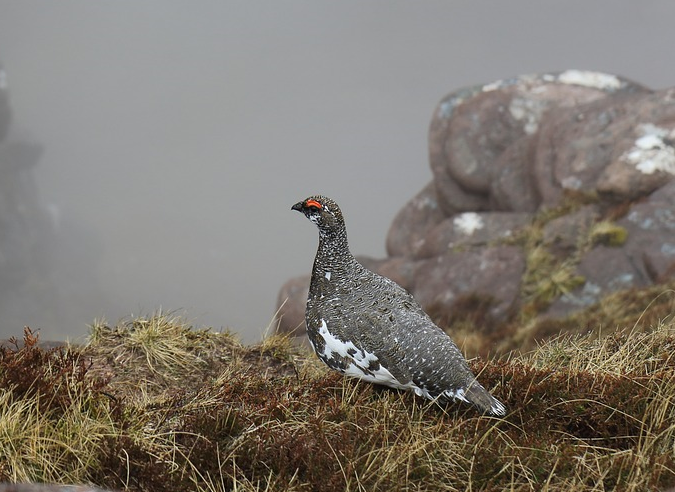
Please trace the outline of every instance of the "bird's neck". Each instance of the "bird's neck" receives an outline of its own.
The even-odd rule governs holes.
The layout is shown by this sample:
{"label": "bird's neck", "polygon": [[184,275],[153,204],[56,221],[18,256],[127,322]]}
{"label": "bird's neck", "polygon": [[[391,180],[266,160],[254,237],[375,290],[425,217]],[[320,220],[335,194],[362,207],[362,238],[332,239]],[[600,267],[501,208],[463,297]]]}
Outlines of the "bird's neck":
{"label": "bird's neck", "polygon": [[356,261],[349,249],[346,231],[344,228],[336,231],[320,231],[319,238],[319,244],[314,264],[313,273],[316,275],[325,276],[327,272],[331,272],[330,275],[339,275],[354,264]]}

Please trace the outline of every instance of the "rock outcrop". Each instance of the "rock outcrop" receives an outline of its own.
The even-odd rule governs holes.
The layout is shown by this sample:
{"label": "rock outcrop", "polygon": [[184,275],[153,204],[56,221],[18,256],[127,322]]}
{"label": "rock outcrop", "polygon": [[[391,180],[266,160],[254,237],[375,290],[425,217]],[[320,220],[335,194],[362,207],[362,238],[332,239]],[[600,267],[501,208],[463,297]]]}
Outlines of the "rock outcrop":
{"label": "rock outcrop", "polygon": [[[388,259],[365,261],[375,271],[391,278],[409,290],[437,321],[446,320],[449,330],[466,309],[480,307],[482,325],[475,328],[489,334],[484,341],[494,343],[502,328],[514,319],[560,318],[591,305],[613,291],[665,282],[675,276],[675,89],[655,91],[615,75],[574,70],[559,73],[523,76],[460,90],[445,97],[434,111],[429,133],[429,159],[434,179],[406,204],[393,221],[386,242]],[[309,276],[289,280],[279,293],[280,331],[302,335],[304,306]]]}

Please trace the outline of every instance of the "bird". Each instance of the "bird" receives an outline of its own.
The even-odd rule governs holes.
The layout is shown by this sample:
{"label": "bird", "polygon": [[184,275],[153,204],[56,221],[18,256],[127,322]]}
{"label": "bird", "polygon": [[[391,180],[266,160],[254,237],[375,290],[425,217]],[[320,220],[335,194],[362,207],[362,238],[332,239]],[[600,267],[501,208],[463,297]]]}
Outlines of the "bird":
{"label": "bird", "polygon": [[318,249],[314,260],[305,312],[306,328],[309,341],[318,358],[330,368],[348,376],[396,389],[409,390],[421,397],[441,403],[459,400],[473,405],[484,414],[504,417],[507,408],[486,390],[476,379],[462,353],[449,335],[436,325],[410,293],[393,281],[364,267],[350,252],[343,215],[336,201],[321,195],[313,195],[293,205],[290,209],[300,212],[317,226],[319,234]]}

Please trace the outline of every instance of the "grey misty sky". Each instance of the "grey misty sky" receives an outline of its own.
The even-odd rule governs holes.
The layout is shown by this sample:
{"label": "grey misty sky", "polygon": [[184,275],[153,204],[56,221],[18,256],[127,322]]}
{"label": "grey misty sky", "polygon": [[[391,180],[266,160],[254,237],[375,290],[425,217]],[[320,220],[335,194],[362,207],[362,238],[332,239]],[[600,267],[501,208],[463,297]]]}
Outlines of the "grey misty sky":
{"label": "grey misty sky", "polygon": [[[619,74],[657,89],[675,84],[672,48],[675,43],[675,2],[614,0],[552,2],[513,0],[509,2],[353,0],[333,2],[263,0],[258,2],[137,0],[94,2],[87,0],[0,0],[0,59],[8,73],[14,120],[10,138],[40,142],[46,149],[35,174],[43,202],[59,214],[56,269],[63,295],[63,319],[47,319],[33,302],[25,307],[23,323],[42,329],[43,338],[77,337],[96,316],[114,322],[125,315],[148,314],[159,308],[178,311],[196,325],[233,329],[249,342],[259,338],[274,313],[278,289],[287,278],[310,272],[317,241],[315,227],[289,209],[295,202],[317,192],[335,198],[344,209],[353,253],[383,257],[386,232],[396,212],[430,180],[426,142],[428,125],[434,106],[445,94],[462,87],[524,73],[580,68]],[[0,337],[20,334],[21,326],[0,326]],[[93,271],[84,272],[80,257],[92,258]]]}

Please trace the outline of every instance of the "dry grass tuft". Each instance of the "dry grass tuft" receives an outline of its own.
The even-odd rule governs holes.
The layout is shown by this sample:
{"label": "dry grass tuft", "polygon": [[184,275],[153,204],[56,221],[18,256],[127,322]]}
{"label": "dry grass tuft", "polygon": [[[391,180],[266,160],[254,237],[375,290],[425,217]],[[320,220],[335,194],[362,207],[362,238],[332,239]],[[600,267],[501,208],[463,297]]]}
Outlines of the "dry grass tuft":
{"label": "dry grass tuft", "polygon": [[106,438],[115,436],[119,433],[114,423],[120,409],[103,391],[107,381],[89,375],[90,364],[77,350],[67,347],[45,350],[38,347],[38,338],[26,327],[22,348],[14,338],[12,348],[0,347],[0,481],[70,482],[75,483],[87,482],[88,476],[100,466],[95,457]]}
{"label": "dry grass tuft", "polygon": [[159,312],[152,316],[124,320],[114,327],[109,326],[105,321],[95,321],[91,327],[89,342],[85,348],[86,354],[100,361],[94,369],[98,372],[114,379],[117,386],[126,383],[131,385],[131,393],[140,385],[150,392],[155,392],[174,387],[198,382],[230,362],[240,345],[230,333],[215,333],[206,329],[195,330],[179,317],[171,313]]}
{"label": "dry grass tuft", "polygon": [[37,347],[32,333],[26,332],[26,346],[2,350],[0,360],[0,454],[9,458],[0,462],[0,479],[92,483],[109,488],[136,491],[368,491],[373,490],[514,491],[626,491],[663,490],[675,483],[675,328],[672,321],[657,323],[652,330],[622,330],[605,337],[575,335],[556,338],[530,352],[497,360],[477,360],[472,363],[482,382],[510,407],[506,419],[486,417],[459,403],[441,407],[417,397],[346,379],[323,368],[312,355],[283,338],[271,337],[258,346],[244,347],[227,334],[191,329],[180,319],[160,314],[139,320],[127,320],[115,328],[95,324],[89,346],[45,351]]}
{"label": "dry grass tuft", "polygon": [[[572,335],[588,335],[592,338],[603,335],[609,335],[615,331],[629,329],[637,333],[651,330],[660,324],[672,323],[675,310],[675,280],[670,282],[641,289],[629,289],[608,294],[596,304],[561,319],[535,319],[512,324],[503,330],[501,339],[493,338],[494,342],[498,344],[501,353],[513,350],[528,350],[534,348],[538,340],[544,340],[565,333]],[[506,331],[509,336],[503,336]]]}

